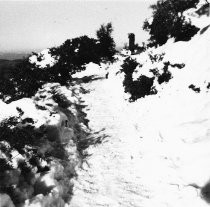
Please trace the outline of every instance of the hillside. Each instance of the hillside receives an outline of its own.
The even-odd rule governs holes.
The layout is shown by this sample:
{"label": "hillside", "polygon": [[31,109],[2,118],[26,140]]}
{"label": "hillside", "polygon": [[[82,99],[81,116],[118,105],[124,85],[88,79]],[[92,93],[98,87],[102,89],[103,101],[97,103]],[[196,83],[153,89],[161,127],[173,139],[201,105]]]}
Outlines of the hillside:
{"label": "hillside", "polygon": [[[58,83],[46,83],[31,97],[18,99],[9,103],[0,102],[0,163],[2,167],[0,173],[0,207],[6,206],[45,207],[51,206],[60,207],[141,207],[182,207],[186,206],[195,207],[207,207],[210,203],[210,61],[210,19],[205,12],[200,12],[203,5],[199,4],[197,8],[188,10],[183,14],[200,29],[198,33],[188,41],[180,41],[176,42],[171,38],[162,46],[150,48],[139,54],[131,55],[129,51],[122,51],[115,55],[115,61],[107,63],[85,63],[84,70],[72,72],[71,83],[67,82],[65,87]],[[49,48],[40,53],[31,55],[29,61],[34,67],[31,71],[39,70],[43,73],[53,68],[60,61],[67,60],[62,58],[68,56],[69,48],[65,46],[64,55],[53,56]],[[78,44],[72,53],[74,58],[80,53]],[[66,66],[67,62],[63,61],[60,66]],[[58,69],[56,75],[61,75]],[[130,78],[128,82],[126,75]]]}
{"label": "hillside", "polygon": [[[99,80],[86,86],[93,92],[86,97],[90,107],[88,112],[91,126],[97,129],[105,128],[104,132],[108,135],[107,142],[90,150],[92,155],[83,169],[79,170],[79,176],[76,182],[72,203],[73,207],[88,206],[170,206],[178,207],[187,206],[209,206],[210,199],[209,195],[210,187],[209,181],[210,177],[209,158],[210,149],[209,134],[210,118],[209,114],[210,106],[209,84],[210,80],[210,64],[209,60],[210,52],[209,43],[210,31],[207,27],[210,23],[209,18],[203,16],[192,19],[200,28],[200,32],[188,42],[174,42],[172,38],[166,44],[156,49],[152,48],[139,55],[128,56],[136,60],[139,64],[133,74],[133,79],[137,80],[142,75],[154,79],[153,85],[156,90],[156,94],[146,96],[134,102],[128,103],[129,94],[124,94],[123,82],[124,74],[121,70],[121,65],[127,57],[119,55],[117,62],[110,66],[108,80]],[[151,69],[155,69],[161,76],[165,63],[168,63],[168,71],[171,75],[169,80],[161,82]]]}

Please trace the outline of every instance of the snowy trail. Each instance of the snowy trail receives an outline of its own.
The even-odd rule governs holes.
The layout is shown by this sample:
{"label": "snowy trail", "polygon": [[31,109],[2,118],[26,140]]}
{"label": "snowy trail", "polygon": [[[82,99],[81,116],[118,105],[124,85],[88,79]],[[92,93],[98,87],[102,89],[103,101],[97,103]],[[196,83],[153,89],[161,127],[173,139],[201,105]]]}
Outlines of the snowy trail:
{"label": "snowy trail", "polygon": [[[90,121],[91,119],[90,126],[95,130],[105,129],[104,133],[108,135],[107,142],[99,145],[91,150],[92,155],[88,161],[89,166],[86,166],[85,170],[80,170],[78,181],[75,185],[75,194],[71,203],[71,206],[85,207],[104,206],[141,206],[140,204],[143,197],[149,197],[148,193],[141,184],[141,177],[139,171],[135,169],[137,160],[140,156],[139,152],[140,144],[139,139],[135,132],[135,128],[129,120],[124,111],[121,110],[126,108],[122,106],[125,102],[118,103],[122,98],[117,89],[116,91],[107,80],[97,81],[89,84],[90,89],[94,89],[91,93],[86,95],[86,100],[89,105],[90,110],[88,113]],[[123,121],[127,119],[127,122]]]}
{"label": "snowy trail", "polygon": [[[191,186],[184,186],[179,176],[176,164],[172,152],[172,157],[169,156],[171,149],[166,148],[169,147],[161,142],[156,140],[152,142],[143,141],[139,135],[141,130],[136,126],[132,117],[136,116],[132,112],[128,105],[123,99],[123,91],[119,91],[118,83],[114,84],[117,87],[113,87],[113,80],[104,79],[91,82],[85,85],[85,89],[91,89],[90,93],[84,95],[85,100],[89,106],[87,111],[90,122],[90,127],[97,131],[105,128],[103,133],[109,136],[104,143],[96,146],[89,149],[89,153],[93,154],[88,158],[88,162],[84,164],[83,169],[78,169],[78,178],[74,182],[74,194],[70,206],[75,207],[97,207],[101,206],[108,207],[155,207],[172,206],[176,207],[189,206],[206,206],[206,204],[202,201],[198,195],[197,189]],[[156,150],[151,145],[155,145]]]}

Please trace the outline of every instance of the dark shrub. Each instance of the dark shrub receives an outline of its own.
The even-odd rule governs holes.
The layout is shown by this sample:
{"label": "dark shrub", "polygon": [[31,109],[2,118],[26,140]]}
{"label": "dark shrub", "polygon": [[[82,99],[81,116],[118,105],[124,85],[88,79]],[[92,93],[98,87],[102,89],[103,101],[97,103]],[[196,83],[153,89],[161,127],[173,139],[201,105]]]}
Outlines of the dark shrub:
{"label": "dark shrub", "polygon": [[97,32],[96,31],[97,38],[99,42],[99,56],[105,61],[109,61],[113,62],[114,60],[114,56],[116,52],[114,39],[113,38],[112,36],[113,28],[111,23],[109,23],[105,25],[101,25],[101,26]]}
{"label": "dark shrub", "polygon": [[129,57],[125,59],[124,62],[121,67],[122,67],[121,71],[125,73],[125,77],[123,83],[125,90],[125,92],[127,92],[131,93],[131,90],[133,82],[132,75],[134,71],[139,64],[133,59]]}
{"label": "dark shrub", "polygon": [[125,90],[125,92],[127,92],[131,94],[130,100],[133,101],[137,100],[138,98],[142,98],[146,96],[147,95],[151,95],[156,93],[155,89],[153,88],[154,78],[150,78],[146,76],[142,75],[137,79],[139,80],[133,81],[133,80],[132,76],[134,71],[139,64],[133,59],[132,59],[129,57],[125,59],[123,65],[120,67],[122,67],[122,71],[125,73],[125,77],[123,83]]}
{"label": "dark shrub", "polygon": [[177,64],[170,64],[171,67],[177,67],[175,68],[181,69],[185,67],[185,64],[184,63],[180,64],[176,63]]}
{"label": "dark shrub", "polygon": [[[22,120],[21,115],[21,111],[19,117],[12,117],[1,122],[0,127],[0,152],[3,153],[6,157],[0,159],[1,166],[0,171],[0,192],[8,194],[16,206],[22,203],[33,195],[33,191],[30,191],[31,187],[29,186],[33,186],[35,178],[35,174],[34,167],[43,172],[44,168],[41,164],[40,160],[46,160],[46,155],[39,152],[39,147],[45,143],[44,138],[44,133],[35,129],[31,124],[33,120],[27,119]],[[12,164],[12,158],[13,160],[12,151],[15,151],[19,154],[23,156],[23,160],[19,160],[16,168]],[[45,171],[50,170],[45,165]],[[24,194],[25,191],[29,192],[26,194]]]}
{"label": "dark shrub", "polygon": [[170,82],[169,81],[172,77],[172,75],[170,71],[168,71],[168,68],[170,64],[169,62],[165,62],[164,64],[163,73],[159,75],[158,76],[158,83],[161,84],[165,82],[168,83],[166,82]]}
{"label": "dark shrub", "polygon": [[161,45],[165,44],[170,37],[174,37],[176,42],[177,41],[187,41],[197,33],[199,29],[191,24],[190,22],[186,21],[185,17],[183,16],[183,12],[188,9],[195,7],[198,4],[199,0],[160,0],[155,4],[150,7],[153,9],[153,19],[151,25],[147,20],[144,22],[143,29],[149,32],[150,36],[149,42],[149,46],[154,46]]}
{"label": "dark shrub", "polygon": [[135,62],[137,61],[129,57],[125,59],[121,67],[122,67],[122,70],[120,70],[126,74],[126,75],[131,74],[133,73],[136,68],[139,64],[140,63]]}
{"label": "dark shrub", "polygon": [[163,54],[156,54],[152,55],[154,54],[149,54],[149,57],[152,63],[159,62],[163,60],[165,53],[161,53]]}
{"label": "dark shrub", "polygon": [[179,19],[175,22],[173,27],[171,29],[171,37],[174,37],[175,39],[175,41],[189,41],[191,38],[192,37],[199,31],[199,28],[198,28],[190,23],[186,21],[185,22],[185,17],[180,17],[180,19]]}
{"label": "dark shrub", "polygon": [[131,98],[129,98],[133,101],[137,100],[138,98],[142,98],[146,96],[147,95],[157,94],[156,93],[156,92],[153,87],[154,79],[155,78],[150,78],[146,76],[142,75],[138,78],[138,80],[137,81],[133,81],[131,91],[130,89],[131,94]]}
{"label": "dark shrub", "polygon": [[[46,66],[45,68],[41,68],[35,64],[30,63],[29,58],[25,58],[24,60],[20,60],[11,71],[11,74],[6,78],[4,77],[5,75],[0,76],[0,96],[4,101],[9,102],[25,97],[29,97],[33,96],[40,87],[44,84],[48,82],[57,82],[63,85],[68,84],[72,79],[72,75],[77,72],[85,69],[85,64],[92,62],[98,64],[102,61],[113,61],[115,52],[115,44],[111,34],[113,30],[111,22],[106,25],[102,25],[97,32],[98,39],[90,38],[87,36],[83,36],[71,39],[66,40],[61,46],[52,48],[50,50],[51,55],[58,61],[52,66]],[[43,54],[31,53],[37,57],[38,62],[43,60]]]}
{"label": "dark shrub", "polygon": [[90,62],[98,63],[100,62],[100,58],[98,52],[98,47],[97,42],[95,39],[87,37],[88,36],[82,36],[80,37],[66,40],[61,46],[56,48],[52,48],[51,51],[52,55],[58,58],[58,60],[56,64],[51,68],[50,67],[50,71],[54,71],[54,77],[56,77],[58,82],[62,84],[66,84],[67,82],[71,80],[71,76],[78,71],[80,71],[84,69],[84,65]]}
{"label": "dark shrub", "polygon": [[195,85],[192,84],[188,87],[197,93],[200,93],[201,89],[200,91],[200,88],[195,86]]}
{"label": "dark shrub", "polygon": [[40,87],[45,83],[48,81],[50,82],[50,76],[47,70],[43,70],[30,63],[28,58],[22,60],[17,64],[14,67],[10,74],[9,78],[0,78],[1,87],[0,88],[0,93],[1,97],[4,101],[9,102],[25,97],[29,97],[33,96],[38,89]]}

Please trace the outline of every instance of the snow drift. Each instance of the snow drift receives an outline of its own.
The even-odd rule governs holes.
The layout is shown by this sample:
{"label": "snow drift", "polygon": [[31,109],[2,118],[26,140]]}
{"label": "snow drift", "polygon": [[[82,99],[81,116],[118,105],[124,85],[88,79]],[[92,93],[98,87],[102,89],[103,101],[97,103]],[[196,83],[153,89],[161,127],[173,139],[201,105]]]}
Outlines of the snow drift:
{"label": "snow drift", "polygon": [[[27,206],[47,206],[51,205],[58,206],[63,206],[71,199],[73,185],[71,180],[75,175],[75,167],[81,164],[81,155],[82,151],[77,147],[81,139],[85,137],[89,131],[85,123],[85,114],[81,111],[81,101],[79,95],[79,87],[76,86],[67,88],[56,83],[52,84],[46,84],[37,92],[33,98],[26,98],[15,101],[8,104],[1,102],[1,114],[0,118],[1,126],[1,141],[0,158],[6,161],[8,165],[12,167],[10,170],[1,169],[1,187],[4,193],[0,195],[1,205],[14,206],[13,204]],[[13,133],[12,128],[18,132],[23,131],[21,136],[24,136],[24,128],[29,135],[24,139],[28,139],[38,133],[37,141],[32,139],[31,143],[26,144],[21,148],[17,148],[18,143],[22,141],[27,143],[27,140],[22,140],[22,137],[16,137]],[[13,120],[17,121],[17,125],[11,125],[11,135],[17,140],[2,140],[6,131],[3,124],[8,124]],[[31,129],[27,132],[27,125]],[[24,174],[27,168],[29,173]],[[8,149],[6,154],[4,146]],[[35,158],[40,156],[40,159]],[[11,187],[12,191],[9,190]]]}

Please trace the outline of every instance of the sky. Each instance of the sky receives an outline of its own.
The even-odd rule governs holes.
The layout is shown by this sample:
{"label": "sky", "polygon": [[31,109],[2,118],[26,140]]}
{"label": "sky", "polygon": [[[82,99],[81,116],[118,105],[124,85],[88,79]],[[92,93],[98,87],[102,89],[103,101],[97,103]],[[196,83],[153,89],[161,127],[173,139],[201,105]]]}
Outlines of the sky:
{"label": "sky", "polygon": [[140,43],[148,38],[148,34],[142,30],[142,26],[145,19],[151,15],[151,9],[148,7],[154,2],[153,0],[127,1],[116,0],[114,1],[109,0],[105,1],[101,1],[97,0],[93,1],[83,0],[78,1],[74,0],[56,1],[49,1],[45,0],[41,1],[36,0],[32,1],[31,0],[25,1],[12,0],[2,1],[0,0],[0,52],[10,52],[39,51],[45,48],[61,45],[65,40],[83,35],[87,35],[91,37],[95,37],[96,30],[104,23],[112,22],[114,30],[113,35],[115,41],[118,47],[123,46],[125,42],[128,42],[128,33],[135,33],[136,37],[136,42]]}

